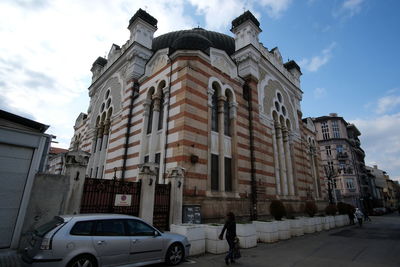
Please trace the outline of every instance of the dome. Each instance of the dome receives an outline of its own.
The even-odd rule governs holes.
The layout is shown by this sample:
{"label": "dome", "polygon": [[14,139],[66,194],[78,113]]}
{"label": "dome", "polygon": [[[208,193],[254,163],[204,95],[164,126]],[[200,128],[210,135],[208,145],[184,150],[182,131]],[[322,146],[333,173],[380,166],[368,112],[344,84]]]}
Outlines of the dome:
{"label": "dome", "polygon": [[213,47],[217,49],[224,50],[228,55],[232,55],[235,51],[235,45],[234,38],[224,34],[216,32],[210,31],[205,30],[201,28],[195,28],[191,30],[185,30],[172,32],[161,35],[153,39],[152,50],[155,51],[166,48],[171,48],[172,52],[178,50],[200,50],[208,54],[209,54],[209,48]]}

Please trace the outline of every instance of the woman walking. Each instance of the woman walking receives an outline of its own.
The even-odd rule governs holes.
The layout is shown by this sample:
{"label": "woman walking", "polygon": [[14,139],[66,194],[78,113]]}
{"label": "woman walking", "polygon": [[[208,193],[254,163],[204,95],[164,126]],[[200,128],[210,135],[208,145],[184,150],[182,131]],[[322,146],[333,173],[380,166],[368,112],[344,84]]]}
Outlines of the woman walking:
{"label": "woman walking", "polygon": [[363,217],[363,213],[358,209],[360,208],[356,208],[355,215],[356,219],[357,218],[359,225],[359,227],[362,227]]}
{"label": "woman walking", "polygon": [[226,221],[223,228],[221,234],[220,232],[219,239],[222,240],[223,238],[224,233],[226,230],[226,239],[228,243],[229,247],[229,250],[225,258],[225,263],[228,265],[235,262],[234,257],[235,240],[236,236],[236,227],[235,216],[233,212],[229,212],[226,217]]}

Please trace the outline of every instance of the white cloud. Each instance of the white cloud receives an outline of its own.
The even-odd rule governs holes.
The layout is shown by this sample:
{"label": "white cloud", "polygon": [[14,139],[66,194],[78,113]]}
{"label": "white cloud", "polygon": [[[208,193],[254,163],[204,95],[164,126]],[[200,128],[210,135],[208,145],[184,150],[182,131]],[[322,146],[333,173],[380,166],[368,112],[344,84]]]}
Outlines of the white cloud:
{"label": "white cloud", "polygon": [[327,47],[321,51],[320,55],[314,56],[310,59],[305,58],[299,61],[299,65],[300,65],[302,69],[305,69],[311,72],[315,72],[319,70],[323,65],[327,64],[332,57],[332,51],[336,45],[336,42],[333,42]]}
{"label": "white cloud", "polygon": [[377,108],[376,113],[380,114],[384,114],[392,110],[399,105],[400,105],[400,96],[395,96],[391,95],[389,96],[385,96],[379,99],[377,103]]}
{"label": "white cloud", "polygon": [[40,0],[25,1],[21,0],[15,1],[0,1],[0,52],[0,108],[29,117],[51,126],[48,132],[58,136],[59,146],[68,147],[73,131],[72,127],[76,118],[80,112],[86,110],[88,103],[87,88],[90,84],[90,66],[97,57],[105,54],[113,43],[124,44],[129,37],[128,22],[131,17],[138,8],[147,6],[147,10],[159,20],[157,34],[179,29],[192,27],[194,24],[189,14],[184,13],[184,0],[162,1],[129,1],[123,0],[111,1],[82,1],[76,0],[66,1],[56,0],[52,1]]}
{"label": "white cloud", "polygon": [[[232,20],[243,12],[243,8],[257,10],[255,6],[263,8],[272,17],[277,18],[289,7],[291,0],[263,0],[259,2],[252,0],[213,0],[209,1],[187,0],[162,0],[154,1],[140,0],[88,1],[72,0],[68,1],[56,0],[2,0],[0,6],[0,108],[31,118],[51,126],[48,132],[57,136],[61,147],[68,147],[73,131],[73,124],[80,112],[85,112],[89,102],[86,90],[90,84],[90,66],[97,57],[106,55],[113,43],[123,45],[129,37],[128,24],[129,20],[139,7],[144,9],[158,19],[158,29],[155,36],[171,31],[196,27],[196,22],[189,10],[194,7],[199,15],[204,16],[208,28],[216,30],[228,30]],[[259,17],[259,13],[253,12]]]}
{"label": "white cloud", "polygon": [[313,92],[313,93],[315,99],[319,99],[324,98],[327,94],[327,90],[324,88],[315,88]]}
{"label": "white cloud", "polygon": [[362,134],[360,138],[361,140],[361,145],[366,153],[366,163],[370,164],[374,163],[378,164],[379,168],[387,171],[391,178],[398,179],[400,176],[400,134],[399,136],[400,128],[400,113],[389,115],[385,115],[378,117],[352,120],[351,122],[355,124]]}
{"label": "white cloud", "polygon": [[362,5],[364,1],[365,0],[345,0],[340,7],[334,10],[333,12],[333,16],[337,18],[341,18],[344,19],[349,18],[359,13],[362,9]]}
{"label": "white cloud", "polygon": [[268,14],[271,18],[279,18],[282,14],[291,4],[292,0],[262,0],[258,1],[252,0],[206,0],[208,1],[200,0],[189,0],[190,4],[196,8],[197,15],[204,16],[206,25],[206,28],[216,30],[226,30],[230,25],[231,21],[246,10],[251,10],[256,17],[260,17],[259,11],[260,11],[259,7]]}

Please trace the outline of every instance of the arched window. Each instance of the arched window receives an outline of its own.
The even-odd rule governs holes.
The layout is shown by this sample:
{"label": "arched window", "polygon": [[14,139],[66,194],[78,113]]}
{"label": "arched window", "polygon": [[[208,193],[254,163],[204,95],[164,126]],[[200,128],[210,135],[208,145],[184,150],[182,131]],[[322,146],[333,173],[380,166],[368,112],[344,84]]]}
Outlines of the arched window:
{"label": "arched window", "polygon": [[163,104],[164,102],[164,95],[163,91],[161,91],[160,100],[160,108],[158,122],[158,128],[156,129],[161,130],[163,127],[164,110]]}
{"label": "arched window", "polygon": [[154,92],[154,87],[150,88],[148,97],[151,101],[149,108],[148,116],[147,127],[147,134],[150,134],[152,131],[153,113],[154,105],[154,101],[152,97],[152,96]]}
{"label": "arched window", "polygon": [[226,100],[224,103],[224,134],[228,136],[231,136],[231,125],[230,106],[232,98],[231,94],[229,90],[227,90],[226,95]]}
{"label": "arched window", "polygon": [[[215,88],[214,90],[214,94],[212,96],[212,101],[211,118],[211,130],[215,132],[218,132],[218,92]],[[213,87],[214,89],[214,86]]]}

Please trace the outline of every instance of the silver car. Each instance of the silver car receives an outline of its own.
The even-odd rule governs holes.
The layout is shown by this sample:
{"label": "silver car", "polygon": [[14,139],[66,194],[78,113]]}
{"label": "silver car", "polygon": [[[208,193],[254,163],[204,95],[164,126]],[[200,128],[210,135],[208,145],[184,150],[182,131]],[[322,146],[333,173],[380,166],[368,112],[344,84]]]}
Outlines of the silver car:
{"label": "silver car", "polygon": [[163,233],[145,222],[139,218],[127,215],[109,214],[87,214],[83,215],[67,215],[57,216],[49,222],[37,228],[32,235],[29,246],[25,250],[22,256],[23,262],[30,266],[76,267],[117,266],[139,266],[164,262],[170,265],[177,265],[189,254],[190,244],[185,236],[169,233]]}

